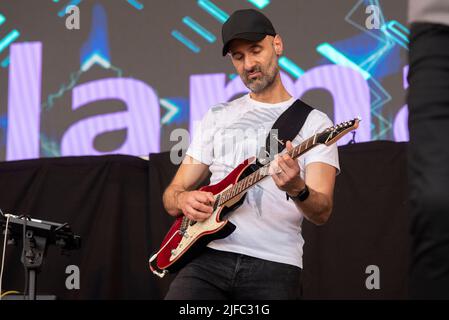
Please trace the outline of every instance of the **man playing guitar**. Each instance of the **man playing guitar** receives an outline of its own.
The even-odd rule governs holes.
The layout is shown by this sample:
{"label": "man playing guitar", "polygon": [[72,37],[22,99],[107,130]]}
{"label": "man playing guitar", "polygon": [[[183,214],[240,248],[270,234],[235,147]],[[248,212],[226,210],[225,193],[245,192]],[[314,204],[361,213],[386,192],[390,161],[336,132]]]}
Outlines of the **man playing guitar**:
{"label": "man playing guitar", "polygon": [[[278,156],[271,167],[272,177],[249,191],[242,205],[230,214],[229,219],[236,227],[235,231],[227,237],[210,242],[205,250],[181,269],[170,287],[165,299],[298,299],[300,295],[300,275],[302,268],[302,249],[304,242],[301,233],[301,224],[304,217],[316,225],[324,224],[329,218],[332,210],[335,177],[339,169],[337,146],[333,144],[329,146],[320,145],[297,159],[291,157],[285,153]],[[237,165],[249,155],[255,156],[265,140],[266,134],[276,120],[295,100],[286,90],[280,78],[278,60],[283,51],[283,40],[275,31],[269,19],[255,9],[235,11],[223,26],[223,56],[228,55],[241,79],[251,92],[233,101],[214,106],[207,112],[195,134],[184,160],[163,196],[164,207],[169,214],[176,217],[182,215],[193,221],[202,222],[212,215],[215,198],[211,192],[195,190],[211,172],[211,184],[220,181]],[[285,143],[287,151],[304,140],[333,124],[324,113],[314,109],[309,114],[301,130],[293,141]]]}

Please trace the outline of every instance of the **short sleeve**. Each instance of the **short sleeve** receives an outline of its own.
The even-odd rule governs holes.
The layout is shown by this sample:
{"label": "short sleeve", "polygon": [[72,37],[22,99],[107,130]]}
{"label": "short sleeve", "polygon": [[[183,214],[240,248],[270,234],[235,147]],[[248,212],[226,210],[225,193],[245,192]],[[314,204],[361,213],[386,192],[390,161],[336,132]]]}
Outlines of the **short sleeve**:
{"label": "short sleeve", "polygon": [[[329,146],[323,145],[319,145],[311,149],[311,150],[304,154],[304,168],[309,164],[315,162],[320,162],[328,164],[336,168],[337,170],[337,175],[340,171],[340,169],[337,145],[334,143]],[[317,110],[312,111],[307,119],[303,129],[303,137],[306,139],[312,136],[325,130],[333,125],[332,121],[328,117],[327,115]]]}
{"label": "short sleeve", "polygon": [[196,126],[194,132],[193,138],[187,150],[186,154],[198,161],[202,163],[207,165],[211,165],[213,160],[213,147],[215,128],[214,114],[213,114],[212,108],[207,111],[205,115],[202,119]]}

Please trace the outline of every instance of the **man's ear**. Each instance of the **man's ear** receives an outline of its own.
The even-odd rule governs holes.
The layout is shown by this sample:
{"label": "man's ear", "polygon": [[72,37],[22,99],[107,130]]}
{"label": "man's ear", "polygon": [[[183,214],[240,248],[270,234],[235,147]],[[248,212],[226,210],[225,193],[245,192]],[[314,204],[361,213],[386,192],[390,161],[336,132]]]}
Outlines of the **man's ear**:
{"label": "man's ear", "polygon": [[273,46],[275,50],[275,52],[277,56],[281,56],[283,52],[283,42],[281,36],[278,34],[276,34],[273,40]]}

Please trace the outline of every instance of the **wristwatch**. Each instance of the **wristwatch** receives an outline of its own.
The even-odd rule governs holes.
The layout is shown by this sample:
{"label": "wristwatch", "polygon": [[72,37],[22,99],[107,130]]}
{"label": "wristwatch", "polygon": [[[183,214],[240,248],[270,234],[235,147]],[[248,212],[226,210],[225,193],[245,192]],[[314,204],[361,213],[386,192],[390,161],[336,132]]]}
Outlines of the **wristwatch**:
{"label": "wristwatch", "polygon": [[287,200],[291,199],[296,200],[298,200],[302,202],[306,200],[308,197],[310,193],[307,185],[305,185],[304,189],[299,192],[298,195],[294,196],[290,196],[287,192],[286,195]]}

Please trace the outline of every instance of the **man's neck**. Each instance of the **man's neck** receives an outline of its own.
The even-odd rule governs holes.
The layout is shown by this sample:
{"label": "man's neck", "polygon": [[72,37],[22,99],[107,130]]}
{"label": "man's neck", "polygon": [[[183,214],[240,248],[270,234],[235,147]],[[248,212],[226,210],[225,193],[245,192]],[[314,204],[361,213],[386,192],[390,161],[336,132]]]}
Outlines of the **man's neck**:
{"label": "man's neck", "polygon": [[264,90],[258,93],[250,92],[250,96],[252,99],[260,102],[273,104],[282,102],[290,99],[291,96],[284,87],[280,78],[280,74],[278,73],[273,84],[268,87]]}

